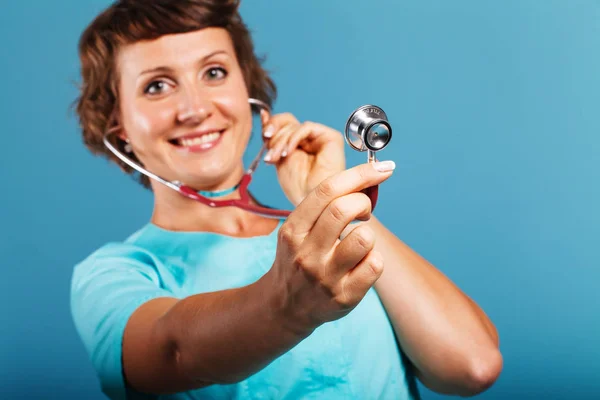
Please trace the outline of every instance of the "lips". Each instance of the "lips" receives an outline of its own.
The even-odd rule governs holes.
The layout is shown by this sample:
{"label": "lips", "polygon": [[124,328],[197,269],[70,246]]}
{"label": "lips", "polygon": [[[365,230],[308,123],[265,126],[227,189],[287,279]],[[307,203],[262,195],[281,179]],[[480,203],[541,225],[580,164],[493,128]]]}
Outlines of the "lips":
{"label": "lips", "polygon": [[170,143],[183,150],[194,152],[210,150],[216,146],[220,141],[224,133],[224,129],[220,131],[208,131],[200,133],[195,133],[170,140]]}

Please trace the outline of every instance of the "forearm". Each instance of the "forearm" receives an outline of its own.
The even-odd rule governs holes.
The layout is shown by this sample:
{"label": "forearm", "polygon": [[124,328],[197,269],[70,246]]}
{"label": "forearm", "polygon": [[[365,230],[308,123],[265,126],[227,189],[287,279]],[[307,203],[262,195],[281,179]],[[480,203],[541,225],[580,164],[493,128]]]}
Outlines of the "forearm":
{"label": "forearm", "polygon": [[213,384],[224,384],[237,382],[244,379],[263,368],[276,358],[297,344],[309,334],[310,330],[301,330],[289,325],[288,320],[280,312],[277,297],[272,295],[273,289],[268,273],[257,282],[245,287],[217,292],[195,295],[180,301],[161,318],[161,323],[172,346],[179,381],[177,391]]}
{"label": "forearm", "polygon": [[417,369],[417,374],[425,385],[438,392],[467,395],[482,391],[495,380],[500,370],[502,361],[498,348],[498,338],[494,326],[482,310],[438,270],[392,234],[374,217],[368,223],[375,232],[377,238],[376,249],[382,253],[385,263],[383,274],[375,286],[389,316],[403,350]]}

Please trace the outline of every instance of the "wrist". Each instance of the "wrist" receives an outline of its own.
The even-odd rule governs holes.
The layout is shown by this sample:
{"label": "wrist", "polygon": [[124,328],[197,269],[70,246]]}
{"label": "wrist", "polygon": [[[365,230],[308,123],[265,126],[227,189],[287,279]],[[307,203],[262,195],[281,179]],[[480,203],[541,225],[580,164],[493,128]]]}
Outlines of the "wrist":
{"label": "wrist", "polygon": [[319,324],[311,320],[308,315],[303,315],[303,310],[297,310],[292,297],[289,291],[289,285],[280,283],[283,281],[276,279],[276,272],[272,269],[257,282],[259,285],[258,289],[263,293],[263,303],[265,312],[271,323],[283,330],[284,334],[289,335],[295,338],[299,341],[310,335],[316,328]]}

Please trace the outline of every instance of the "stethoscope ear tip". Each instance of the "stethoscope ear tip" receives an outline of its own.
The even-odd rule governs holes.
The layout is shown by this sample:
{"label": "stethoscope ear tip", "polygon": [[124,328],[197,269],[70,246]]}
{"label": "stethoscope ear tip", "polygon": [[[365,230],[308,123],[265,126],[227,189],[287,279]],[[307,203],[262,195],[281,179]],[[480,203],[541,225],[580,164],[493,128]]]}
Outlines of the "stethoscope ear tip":
{"label": "stethoscope ear tip", "polygon": [[265,113],[263,112],[270,113],[271,111],[271,107],[265,102],[261,100],[254,98],[249,98],[248,101],[251,105],[256,106],[259,113]]}

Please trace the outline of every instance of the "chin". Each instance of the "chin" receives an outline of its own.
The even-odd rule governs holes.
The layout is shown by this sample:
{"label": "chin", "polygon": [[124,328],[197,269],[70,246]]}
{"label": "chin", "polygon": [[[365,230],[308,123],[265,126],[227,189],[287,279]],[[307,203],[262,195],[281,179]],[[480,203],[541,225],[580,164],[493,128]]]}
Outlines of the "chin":
{"label": "chin", "polygon": [[196,171],[192,174],[186,174],[182,177],[181,181],[188,185],[193,187],[198,190],[223,190],[236,185],[241,177],[243,170],[242,168],[234,168],[222,166],[222,168],[215,168],[205,169],[201,171]]}
{"label": "chin", "polygon": [[211,149],[195,152],[185,148],[178,148],[175,154],[171,156],[169,162],[171,170],[175,179],[198,190],[222,190],[233,186],[237,184],[244,170],[242,155],[235,148],[239,143],[230,143],[226,140],[223,141]]}

